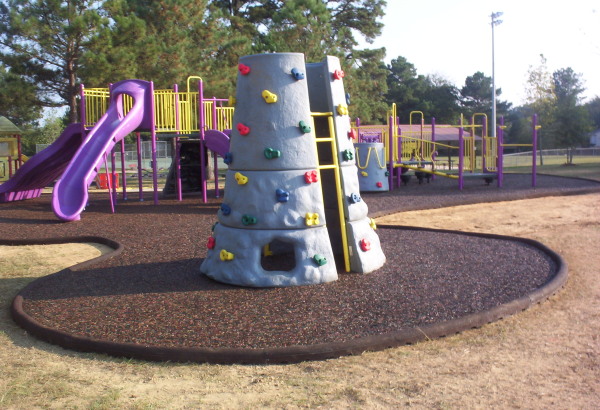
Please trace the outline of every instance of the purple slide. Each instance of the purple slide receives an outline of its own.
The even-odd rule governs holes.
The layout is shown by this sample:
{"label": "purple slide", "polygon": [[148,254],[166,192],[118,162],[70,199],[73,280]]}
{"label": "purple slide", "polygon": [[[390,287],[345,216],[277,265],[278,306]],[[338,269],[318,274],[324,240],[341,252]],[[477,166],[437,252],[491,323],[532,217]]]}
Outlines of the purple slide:
{"label": "purple slide", "polygon": [[[88,187],[94,179],[101,164],[117,142],[133,131],[140,130],[151,130],[153,115],[153,86],[151,82],[140,80],[125,80],[115,84],[112,89],[109,108],[89,133],[64,172],[62,177],[55,185],[53,192],[52,203],[53,211],[58,218],[67,221],[80,220],[80,215],[87,203],[88,197]],[[133,97],[133,105],[127,115],[123,114],[122,104],[123,94]]]}
{"label": "purple slide", "polygon": [[43,188],[44,188],[60,177],[72,158],[80,147],[82,142],[82,124],[76,123],[68,126],[62,133],[57,140],[45,149],[33,156],[19,168],[15,174],[7,181],[0,186],[0,203],[35,198],[40,196]]}

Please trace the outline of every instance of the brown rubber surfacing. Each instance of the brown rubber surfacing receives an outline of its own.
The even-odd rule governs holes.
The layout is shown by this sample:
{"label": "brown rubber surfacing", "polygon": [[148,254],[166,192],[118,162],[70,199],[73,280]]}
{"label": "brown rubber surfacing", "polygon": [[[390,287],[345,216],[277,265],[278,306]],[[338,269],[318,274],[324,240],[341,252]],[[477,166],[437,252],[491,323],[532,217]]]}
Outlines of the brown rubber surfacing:
{"label": "brown rubber surfacing", "polygon": [[[214,221],[218,200],[198,206],[198,198],[182,202],[166,201],[157,207],[135,203],[121,204],[116,215],[107,214],[105,201],[94,200],[80,222],[66,224],[54,222],[47,200],[42,199],[3,207],[0,223],[20,228],[7,230],[15,238],[2,241],[15,243],[36,237],[38,242],[63,236],[103,235],[123,245],[123,253],[117,257],[81,265],[35,281],[19,293],[13,304],[13,316],[19,324],[36,336],[68,348],[152,360],[264,363],[320,359],[381,349],[453,333],[483,324],[523,309],[553,293],[566,281],[566,268],[560,257],[536,242],[496,236],[381,226],[378,231],[388,262],[383,269],[368,275],[342,274],[339,281],[326,285],[272,289],[247,289],[219,284],[198,274],[205,240]],[[504,190],[483,186],[480,195],[507,194]],[[363,195],[371,210],[381,204],[368,195]],[[403,200],[401,188],[394,199]],[[439,203],[445,199],[426,194]],[[560,194],[570,193],[560,188]]]}

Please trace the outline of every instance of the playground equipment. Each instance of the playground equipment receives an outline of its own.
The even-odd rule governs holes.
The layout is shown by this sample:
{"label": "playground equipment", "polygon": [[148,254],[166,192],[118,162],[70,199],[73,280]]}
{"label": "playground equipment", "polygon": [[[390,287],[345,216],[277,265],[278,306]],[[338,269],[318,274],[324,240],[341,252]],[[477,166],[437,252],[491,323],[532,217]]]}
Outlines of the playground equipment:
{"label": "playground equipment", "polygon": [[225,196],[218,214],[219,221],[207,243],[208,251],[200,269],[203,273],[218,281],[245,286],[289,286],[322,283],[338,279],[334,255],[341,254],[346,270],[364,273],[380,268],[385,262],[373,221],[369,219],[367,206],[360,198],[352,140],[349,136],[350,124],[339,59],[329,56],[322,63],[305,64],[303,54],[294,53],[247,55],[240,59],[236,96],[236,106],[230,151],[226,154],[228,161]]}
{"label": "playground equipment", "polygon": [[28,159],[21,151],[21,136],[22,132],[20,129],[4,116],[0,116],[0,181],[4,181],[11,177],[16,170]]}
{"label": "playground equipment", "polygon": [[[152,143],[152,163],[154,202],[158,203],[156,143],[158,135],[175,139],[176,151],[174,165],[177,177],[178,199],[181,199],[181,186],[179,156],[180,141],[195,138],[200,146],[201,158],[200,172],[203,183],[203,201],[207,202],[205,150],[211,150],[223,156],[228,150],[229,138],[224,131],[230,127],[233,108],[223,106],[224,99],[204,99],[202,78],[191,76],[188,80],[188,92],[179,92],[176,85],[173,90],[154,90],[152,81],[128,80],[117,83],[109,89],[86,89],[81,85],[81,123],[69,125],[55,142],[32,158],[14,177],[0,186],[0,202],[37,197],[45,186],[60,178],[54,189],[52,205],[56,215],[63,220],[77,220],[88,199],[87,189],[103,166],[106,171],[112,211],[116,200],[115,145],[120,143],[123,199],[127,199],[124,156],[124,137],[134,131],[137,137],[139,198],[143,201],[142,188],[142,169],[140,152],[141,132],[149,132]],[[190,91],[190,80],[198,79],[198,92]],[[108,166],[109,155],[111,160],[111,172]],[[213,125],[222,130],[212,129]]]}
{"label": "playground equipment", "polygon": [[[533,144],[505,144],[503,132],[505,128],[501,119],[496,138],[487,136],[487,116],[483,114],[475,114],[467,124],[461,114],[459,125],[436,125],[434,117],[429,125],[425,125],[423,113],[419,111],[411,111],[408,125],[399,124],[394,103],[387,125],[363,126],[358,119],[355,129],[358,136],[357,155],[360,155],[362,143],[384,143],[389,188],[394,189],[394,179],[399,187],[402,180],[407,181],[407,171],[413,171],[420,181],[438,176],[458,180],[458,189],[463,190],[465,179],[475,178],[482,179],[488,184],[497,179],[498,188],[503,185],[503,166],[502,157],[505,147],[532,147],[532,186],[536,186],[536,167],[537,131],[540,127],[537,123],[537,115],[533,116]],[[376,167],[367,160],[364,166]],[[419,121],[412,122],[416,115]],[[451,143],[457,141],[457,146]]]}

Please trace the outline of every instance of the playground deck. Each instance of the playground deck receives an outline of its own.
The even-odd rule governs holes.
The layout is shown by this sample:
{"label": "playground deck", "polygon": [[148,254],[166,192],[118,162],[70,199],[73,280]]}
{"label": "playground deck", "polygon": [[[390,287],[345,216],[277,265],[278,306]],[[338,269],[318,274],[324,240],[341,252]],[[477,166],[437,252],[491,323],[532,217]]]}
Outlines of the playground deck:
{"label": "playground deck", "polygon": [[[158,207],[146,202],[131,201],[122,205],[120,213],[112,215],[105,197],[92,195],[86,220],[69,224],[57,223],[48,208],[47,195],[33,201],[1,204],[5,235],[2,244],[40,243],[58,241],[103,241],[95,238],[101,235],[123,245],[122,253],[113,258],[96,261],[37,280],[20,293],[13,308],[18,322],[37,336],[66,347],[155,360],[187,360],[225,362],[285,362],[322,358],[409,343],[429,337],[435,337],[477,326],[521,310],[537,300],[543,299],[560,286],[566,277],[558,259],[536,245],[492,236],[470,235],[447,232],[380,227],[379,232],[388,260],[384,268],[369,275],[343,274],[338,282],[317,286],[269,289],[248,289],[220,284],[199,275],[198,265],[205,253],[204,240],[208,236],[220,202],[212,197],[207,205],[191,198],[181,202],[164,200]],[[362,195],[375,216],[410,209],[434,208],[461,204],[600,191],[600,183],[582,180],[540,176],[539,188],[531,190],[527,175],[507,175],[511,188],[499,190],[482,185],[468,186],[461,193],[451,184],[410,185],[394,191]],[[307,299],[324,308],[318,312],[308,309]]]}

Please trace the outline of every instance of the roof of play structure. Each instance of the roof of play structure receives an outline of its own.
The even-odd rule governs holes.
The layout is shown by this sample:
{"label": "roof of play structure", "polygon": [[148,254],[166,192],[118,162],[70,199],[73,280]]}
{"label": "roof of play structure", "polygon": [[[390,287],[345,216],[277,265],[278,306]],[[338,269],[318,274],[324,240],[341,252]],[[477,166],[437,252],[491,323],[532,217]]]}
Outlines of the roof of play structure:
{"label": "roof of play structure", "polygon": [[0,135],[9,135],[22,134],[22,131],[20,129],[4,116],[0,116]]}

